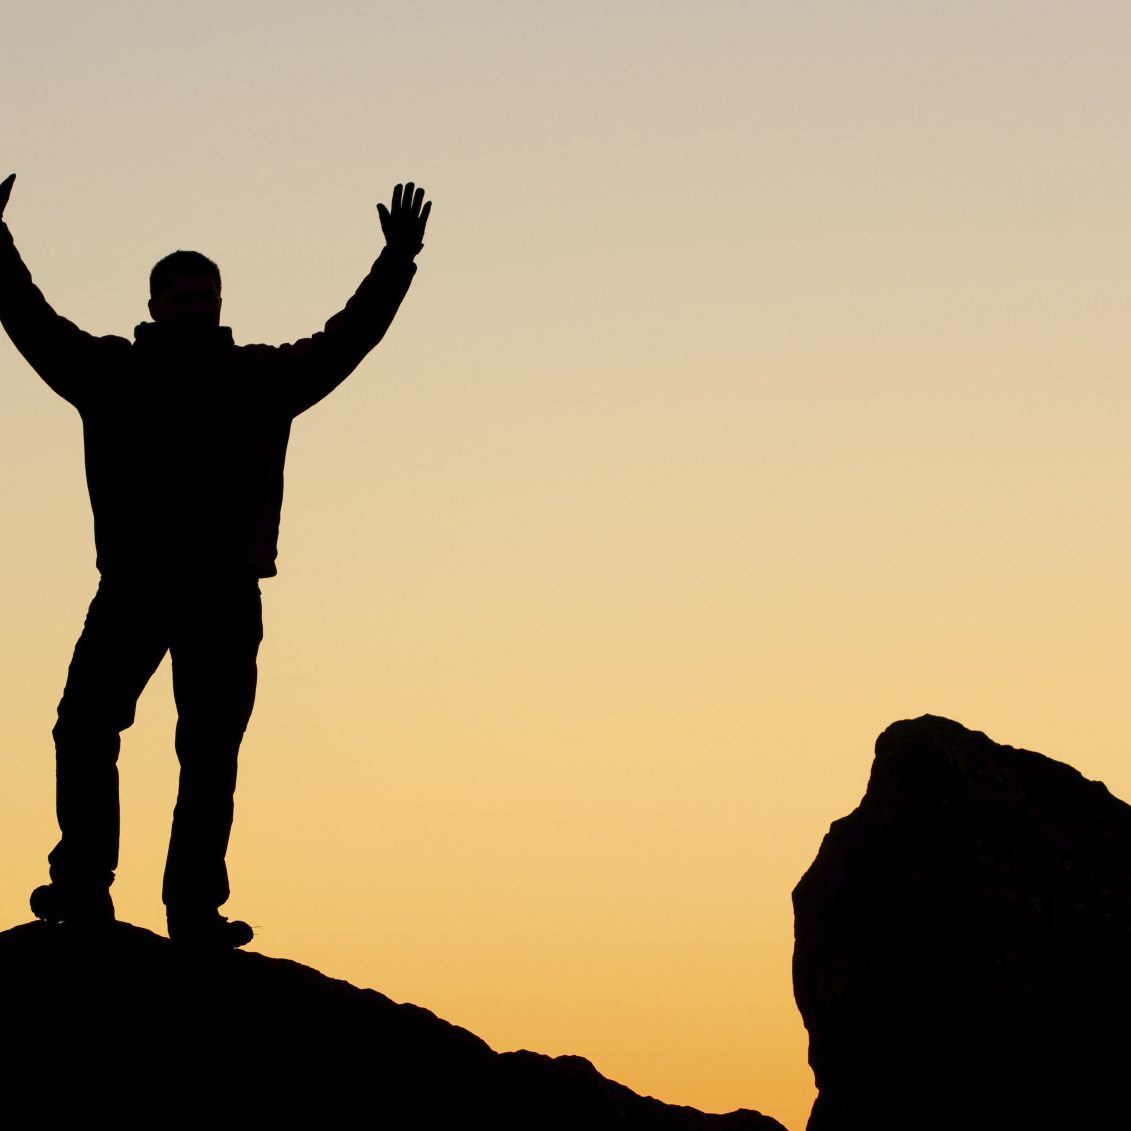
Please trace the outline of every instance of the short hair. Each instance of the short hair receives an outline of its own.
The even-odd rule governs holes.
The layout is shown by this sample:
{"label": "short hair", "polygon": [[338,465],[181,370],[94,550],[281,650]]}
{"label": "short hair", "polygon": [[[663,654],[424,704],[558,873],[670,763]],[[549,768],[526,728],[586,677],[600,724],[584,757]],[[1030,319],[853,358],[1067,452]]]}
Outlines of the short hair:
{"label": "short hair", "polygon": [[168,286],[174,275],[193,276],[210,276],[216,283],[217,291],[221,291],[221,279],[218,266],[204,255],[196,251],[178,250],[161,259],[152,269],[149,282],[151,299],[156,300]]}

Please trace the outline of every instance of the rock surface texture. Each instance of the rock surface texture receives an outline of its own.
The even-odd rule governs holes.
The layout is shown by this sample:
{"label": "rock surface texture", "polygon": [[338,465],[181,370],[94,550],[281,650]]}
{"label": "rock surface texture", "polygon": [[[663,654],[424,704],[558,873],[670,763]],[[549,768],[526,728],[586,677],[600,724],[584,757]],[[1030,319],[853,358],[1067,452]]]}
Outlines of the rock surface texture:
{"label": "rock surface texture", "polygon": [[810,1038],[810,1060],[819,1090],[808,1131],[927,1131],[931,1129],[1098,1129],[1130,1126],[1128,1014],[1131,1003],[1131,808],[1069,766],[1035,753],[1003,746],[944,718],[926,716],[893,724],[879,737],[867,792],[856,811],[833,824],[816,859],[794,891],[796,930],[793,986]]}
{"label": "rock surface texture", "polygon": [[784,1131],[778,1122],[750,1110],[712,1116],[645,1097],[603,1077],[581,1056],[548,1057],[529,1052],[497,1054],[478,1038],[424,1010],[333,979],[295,963],[251,953],[193,954],[143,929],[121,924],[95,935],[34,923],[0,933],[0,991],[8,1040],[1,1060],[9,1113],[30,1125],[63,1126],[359,1127],[387,1128],[662,1129],[669,1131]]}

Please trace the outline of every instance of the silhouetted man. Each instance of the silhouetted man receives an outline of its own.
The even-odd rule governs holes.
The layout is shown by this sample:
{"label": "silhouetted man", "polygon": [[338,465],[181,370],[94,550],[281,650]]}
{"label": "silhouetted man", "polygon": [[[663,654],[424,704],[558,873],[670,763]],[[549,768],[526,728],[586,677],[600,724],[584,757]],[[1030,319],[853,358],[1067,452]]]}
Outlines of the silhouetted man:
{"label": "silhouetted man", "polygon": [[[55,729],[59,842],[49,856],[51,883],[32,892],[32,911],[45,921],[97,926],[114,920],[110,890],[118,860],[119,816],[117,761],[121,731],[132,724],[137,699],[167,651],[172,657],[180,778],[163,886],[170,938],[203,946],[241,947],[254,935],[247,923],[225,919],[218,910],[230,895],[225,860],[232,819],[238,750],[253,707],[262,624],[259,578],[274,576],[284,463],[291,421],[339,385],[384,336],[411,282],[431,206],[410,182],[395,187],[390,207],[377,205],[386,246],[353,297],[322,331],[291,345],[234,346],[230,329],[220,325],[221,281],[217,266],[198,252],[177,251],[155,265],[150,280],[149,322],[137,326],[134,339],[90,336],[54,312],[32,280],[5,225],[0,222],[0,320],[18,350],[51,388],[77,408],[83,421],[86,469],[101,580],[72,659]],[[0,183],[0,220],[16,177]]]}

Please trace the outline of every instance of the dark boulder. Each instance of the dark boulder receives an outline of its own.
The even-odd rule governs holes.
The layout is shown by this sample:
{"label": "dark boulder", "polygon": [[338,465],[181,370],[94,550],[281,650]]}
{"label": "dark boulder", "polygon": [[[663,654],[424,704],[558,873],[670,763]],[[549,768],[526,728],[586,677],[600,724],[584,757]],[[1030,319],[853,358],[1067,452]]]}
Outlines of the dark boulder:
{"label": "dark boulder", "polygon": [[833,824],[814,862],[794,891],[796,930],[793,986],[810,1037],[810,1058],[819,1091],[808,1131],[926,1131],[930,1129],[1097,1129],[1129,1126],[1128,1080],[1131,991],[1131,808],[1073,768],[1039,754],[1000,745],[947,719],[926,716],[892,725],[879,737],[868,788],[857,810]]}

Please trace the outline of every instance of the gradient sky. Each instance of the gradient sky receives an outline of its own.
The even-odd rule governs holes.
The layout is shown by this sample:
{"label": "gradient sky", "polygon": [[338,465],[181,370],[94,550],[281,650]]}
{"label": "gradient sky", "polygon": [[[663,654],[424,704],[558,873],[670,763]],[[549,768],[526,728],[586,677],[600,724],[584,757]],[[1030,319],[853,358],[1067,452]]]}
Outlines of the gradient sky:
{"label": "gradient sky", "polygon": [[[240,341],[287,341],[316,329],[348,298],[382,244],[374,206],[398,179],[417,179],[436,201],[418,277],[387,339],[345,386],[295,424],[277,578],[266,583],[260,695],[241,761],[229,911],[257,925],[256,947],[425,1006],[501,1048],[580,1054],[635,1090],[714,1111],[754,1106],[800,1131],[813,1096],[804,1032],[791,997],[792,891],[831,821],[854,808],[866,784],[874,736],[892,720],[932,712],[1067,761],[1131,798],[1125,731],[1129,628],[1127,301],[1131,9],[1119,2],[548,2],[49,4],[4,3],[0,173],[19,173],[7,219],[33,274],[57,309],[93,333],[126,333],[144,317],[148,267],[173,247],[198,247],[222,266],[226,317]],[[54,837],[50,727],[73,644],[96,581],[77,418],[1,341],[2,731],[0,925],[22,922]],[[161,931],[160,876],[175,786],[169,677],[161,669],[123,748],[123,850],[116,895],[120,917]]]}

